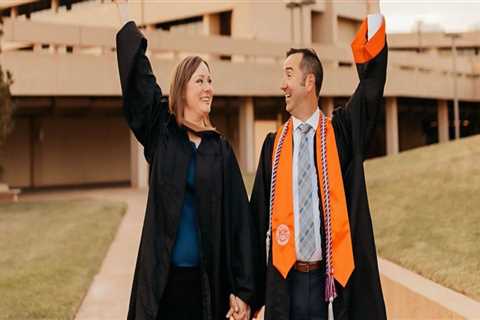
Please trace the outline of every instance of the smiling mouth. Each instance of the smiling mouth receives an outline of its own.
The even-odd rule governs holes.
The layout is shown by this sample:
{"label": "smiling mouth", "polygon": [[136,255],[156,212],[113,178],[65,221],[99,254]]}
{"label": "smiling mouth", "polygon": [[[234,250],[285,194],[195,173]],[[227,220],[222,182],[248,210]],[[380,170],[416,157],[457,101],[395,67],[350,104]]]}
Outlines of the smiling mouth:
{"label": "smiling mouth", "polygon": [[202,102],[209,103],[211,102],[211,98],[207,97],[209,98],[202,98],[200,99]]}

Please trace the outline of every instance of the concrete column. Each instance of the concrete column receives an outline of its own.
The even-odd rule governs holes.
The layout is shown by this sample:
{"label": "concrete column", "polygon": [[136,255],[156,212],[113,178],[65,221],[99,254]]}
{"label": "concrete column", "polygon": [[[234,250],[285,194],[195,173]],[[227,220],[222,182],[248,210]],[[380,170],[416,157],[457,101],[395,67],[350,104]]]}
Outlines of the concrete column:
{"label": "concrete column", "polygon": [[60,54],[66,54],[67,52],[67,46],[65,45],[59,45],[61,46],[57,46],[57,48],[56,52]]}
{"label": "concrete column", "polygon": [[380,12],[380,7],[379,0],[367,0],[367,10],[368,14],[375,14]]}
{"label": "concrete column", "polygon": [[437,104],[438,126],[438,139],[439,143],[448,142],[449,140],[449,127],[448,108],[448,104],[446,100],[438,100]]}
{"label": "concrete column", "polygon": [[[219,35],[220,33],[220,19],[219,14],[205,14],[203,17],[203,26],[202,33],[207,36],[214,35]],[[219,56],[208,54],[203,54],[202,57],[207,60],[211,60],[215,58],[219,58]]]}
{"label": "concrete column", "polygon": [[427,54],[428,54],[433,57],[436,58],[440,57],[439,56],[439,52],[438,48],[434,47],[430,48],[427,49]]}
{"label": "concrete column", "polygon": [[398,110],[397,99],[394,97],[386,98],[385,112],[386,126],[386,143],[387,155],[391,155],[399,153],[399,144],[398,121]]}
{"label": "concrete column", "polygon": [[153,24],[147,24],[145,28],[146,31],[151,32],[156,30],[155,27],[155,25]]}
{"label": "concrete column", "polygon": [[[151,32],[155,31],[155,25],[153,24],[146,24],[145,27],[145,32]],[[147,47],[146,54],[146,56],[150,59],[152,58],[153,54],[153,53],[150,47]],[[143,7],[143,4],[142,5]]]}
{"label": "concrete column", "polygon": [[245,97],[240,108],[239,113],[239,123],[240,133],[239,137],[240,153],[240,162],[242,169],[249,173],[254,173],[255,169],[255,143],[254,120],[254,106],[252,97]]}
{"label": "concrete column", "polygon": [[309,46],[312,42],[312,15],[312,11],[311,6],[301,6],[297,9],[299,9],[299,19],[300,27],[301,29],[299,30],[300,34],[300,47],[304,47]]}
{"label": "concrete column", "polygon": [[53,54],[58,52],[59,47],[58,45],[50,44],[49,48],[47,49],[49,49],[49,53]]}
{"label": "concrete column", "polygon": [[18,8],[16,7],[12,7],[10,13],[10,17],[13,19],[17,17],[18,15]]}
{"label": "concrete column", "polygon": [[312,27],[311,36],[312,42],[324,44],[337,44],[338,40],[338,18],[336,9],[334,1],[325,1],[325,8],[322,14],[316,14],[314,19],[311,23]]}
{"label": "concrete column", "polygon": [[323,112],[329,117],[331,117],[334,109],[334,102],[333,97],[321,97],[320,100],[320,106]]}
{"label": "concrete column", "polygon": [[148,164],[144,157],[144,150],[142,145],[138,142],[133,133],[130,133],[130,146],[131,168],[131,186],[134,188],[148,188]]}
{"label": "concrete column", "polygon": [[[239,1],[235,4],[235,8],[232,13],[231,22],[231,38],[256,39],[256,16],[257,12],[253,9],[254,5],[253,1]],[[246,62],[246,55],[232,55],[232,62]]]}
{"label": "concrete column", "polygon": [[[57,13],[59,8],[60,2],[60,0],[51,0],[51,10],[53,13]],[[53,44],[50,44],[50,47],[48,48],[48,52],[52,54],[57,53],[58,49],[58,46]]]}
{"label": "concrete column", "polygon": [[56,13],[57,11],[58,13],[59,4],[59,0],[51,0],[51,10]]}
{"label": "concrete column", "polygon": [[206,35],[216,35],[220,34],[220,18],[218,14],[207,14],[203,16],[203,34]]}

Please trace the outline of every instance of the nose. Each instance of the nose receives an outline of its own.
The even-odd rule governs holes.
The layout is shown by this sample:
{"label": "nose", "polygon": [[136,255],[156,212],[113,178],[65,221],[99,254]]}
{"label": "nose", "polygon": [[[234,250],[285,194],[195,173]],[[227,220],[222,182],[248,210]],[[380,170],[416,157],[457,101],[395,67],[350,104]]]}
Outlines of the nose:
{"label": "nose", "polygon": [[210,93],[214,92],[213,91],[213,87],[212,83],[209,83],[207,81],[203,87],[203,91]]}
{"label": "nose", "polygon": [[284,92],[285,92],[287,88],[287,84],[285,80],[286,79],[282,79],[282,81],[280,85],[280,89]]}

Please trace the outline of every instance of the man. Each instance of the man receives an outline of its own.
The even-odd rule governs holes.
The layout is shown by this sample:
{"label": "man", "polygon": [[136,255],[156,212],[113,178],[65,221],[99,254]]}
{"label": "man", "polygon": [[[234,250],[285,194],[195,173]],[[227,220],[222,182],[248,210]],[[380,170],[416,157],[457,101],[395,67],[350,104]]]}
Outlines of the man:
{"label": "man", "polygon": [[378,110],[381,105],[386,76],[387,54],[384,19],[381,15],[370,15],[362,24],[352,46],[360,82],[356,90],[345,106],[335,110],[331,119],[326,118],[318,108],[318,101],[323,75],[321,64],[313,49],[290,49],[283,67],[284,75],[281,89],[285,93],[286,109],[292,117],[274,134],[269,134],[264,141],[250,204],[257,223],[260,248],[259,253],[262,266],[258,271],[259,293],[257,308],[262,308],[256,318],[279,320],[356,319],[386,319],[385,307],[381,288],[364,176],[363,165]]}

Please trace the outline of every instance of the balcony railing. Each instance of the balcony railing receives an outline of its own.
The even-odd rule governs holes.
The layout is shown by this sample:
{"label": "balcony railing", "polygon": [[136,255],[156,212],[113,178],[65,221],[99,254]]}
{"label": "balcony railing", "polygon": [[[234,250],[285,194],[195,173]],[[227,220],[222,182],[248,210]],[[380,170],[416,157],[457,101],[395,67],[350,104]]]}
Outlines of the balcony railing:
{"label": "balcony railing", "polygon": [[[152,59],[168,65],[169,71],[173,63],[185,54],[200,54],[213,63],[219,65],[221,73],[226,75],[230,72],[247,72],[256,66],[267,73],[271,73],[271,79],[279,79],[281,68],[277,68],[284,59],[286,50],[293,45],[289,43],[236,38],[220,36],[191,35],[154,30],[143,31],[149,40],[149,53]],[[117,30],[113,28],[75,26],[8,19],[4,22],[3,51],[11,56],[22,48],[33,49],[33,54],[70,55],[95,56],[106,61],[115,61],[112,57],[115,51],[115,37]],[[453,76],[451,59],[447,57],[407,52],[398,52],[392,51],[389,55],[389,80],[386,90],[386,95],[414,96],[446,98],[451,97],[450,86]],[[344,95],[352,89],[356,82],[355,69],[350,48],[345,45],[331,46],[319,44],[312,44],[325,66],[325,74],[334,78],[322,94],[331,95]],[[457,62],[457,77],[464,88],[460,95],[464,100],[480,100],[480,70],[477,62],[470,57],[458,57]],[[280,91],[273,87],[264,92],[257,90],[254,94],[270,95]],[[234,87],[225,94],[234,94]],[[240,87],[238,94],[246,94]],[[28,53],[22,50],[22,57]],[[238,64],[245,64],[244,68]],[[417,88],[420,84],[424,88]]]}

